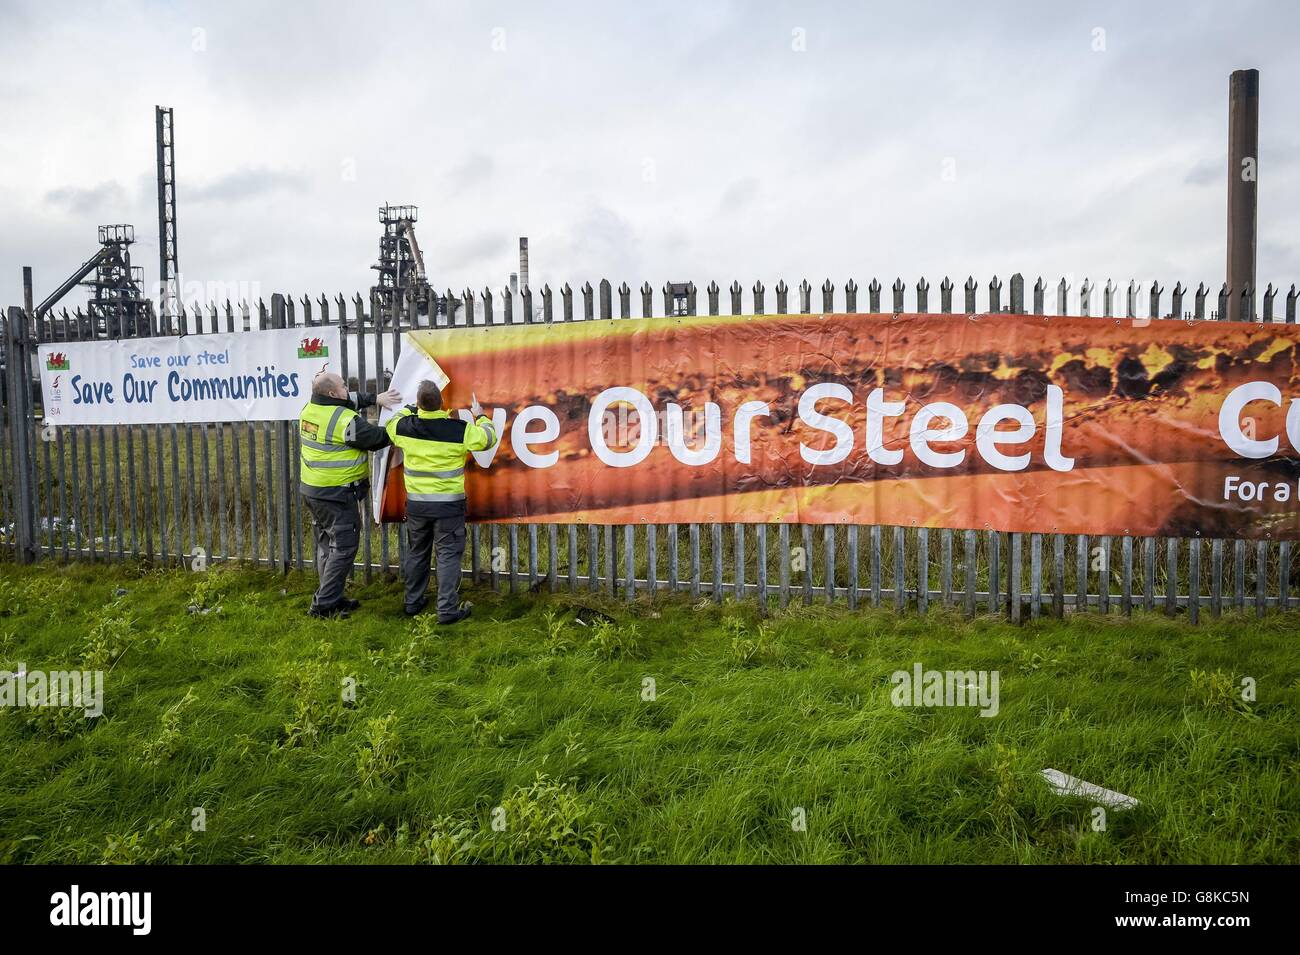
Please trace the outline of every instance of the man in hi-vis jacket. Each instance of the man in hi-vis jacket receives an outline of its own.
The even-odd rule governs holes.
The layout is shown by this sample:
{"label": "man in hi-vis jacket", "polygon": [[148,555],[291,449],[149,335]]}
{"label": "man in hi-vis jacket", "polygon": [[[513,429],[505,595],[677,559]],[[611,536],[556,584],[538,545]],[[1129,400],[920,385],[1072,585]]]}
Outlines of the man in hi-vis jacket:
{"label": "man in hi-vis jacket", "polygon": [[369,493],[369,452],[389,445],[387,432],[369,422],[358,410],[377,403],[389,409],[400,403],[400,392],[391,389],[377,396],[349,393],[340,376],[325,372],[314,379],[311,399],[300,414],[300,490],[312,516],[316,541],[315,564],[320,580],[308,612],[317,617],[347,616],[360,602],[344,597],[344,588],[358,549],[362,521],[358,503]]}
{"label": "man in hi-vis jacket", "polygon": [[499,440],[492,423],[475,399],[471,412],[475,420],[472,424],[453,417],[442,408],[442,396],[436,383],[425,380],[418,387],[416,404],[399,410],[385,425],[392,445],[403,450],[404,485],[407,493],[406,516],[408,543],[403,569],[405,588],[405,612],[412,617],[426,608],[431,549],[436,550],[438,623],[452,624],[469,616],[471,607],[459,603],[461,565],[465,544],[466,495],[463,472],[470,452],[490,449]]}

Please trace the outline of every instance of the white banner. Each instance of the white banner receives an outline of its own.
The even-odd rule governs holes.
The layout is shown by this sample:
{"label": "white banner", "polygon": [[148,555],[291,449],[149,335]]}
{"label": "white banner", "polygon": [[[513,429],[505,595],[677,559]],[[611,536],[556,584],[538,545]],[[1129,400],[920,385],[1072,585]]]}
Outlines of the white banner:
{"label": "white banner", "polygon": [[340,372],[340,343],[338,327],[325,326],[233,333],[39,345],[38,354],[46,423],[54,424],[91,425],[295,420],[310,397],[312,379],[323,369]]}
{"label": "white banner", "polygon": [[[401,354],[388,387],[398,390],[402,396],[402,405],[415,404],[419,384],[425,380],[433,380],[441,390],[446,388],[450,380],[433,357],[414,341],[409,333],[404,333]],[[389,446],[372,455],[372,474],[371,479],[372,511],[376,525],[385,521],[384,503],[390,469],[401,463],[401,451]],[[378,422],[382,428],[394,414],[393,410],[381,407]]]}

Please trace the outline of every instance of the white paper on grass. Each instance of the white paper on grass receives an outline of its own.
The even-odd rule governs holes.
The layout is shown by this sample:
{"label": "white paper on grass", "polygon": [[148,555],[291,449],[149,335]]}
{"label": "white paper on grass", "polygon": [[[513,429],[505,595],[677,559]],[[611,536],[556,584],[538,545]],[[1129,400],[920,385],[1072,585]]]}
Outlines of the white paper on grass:
{"label": "white paper on grass", "polygon": [[[389,386],[401,392],[401,406],[414,404],[420,381],[433,380],[440,389],[445,389],[449,382],[449,378],[433,358],[412,342],[408,333],[403,335],[403,346]],[[389,447],[381,450],[372,456],[371,492],[372,496],[372,512],[376,524],[380,523],[383,495],[391,454],[400,454],[399,450]],[[381,407],[378,423],[381,428],[394,416],[395,411]]]}
{"label": "white paper on grass", "polygon": [[1040,773],[1058,795],[1084,798],[1114,809],[1130,809],[1139,805],[1139,801],[1133,797],[1090,783],[1055,769],[1048,768]]}

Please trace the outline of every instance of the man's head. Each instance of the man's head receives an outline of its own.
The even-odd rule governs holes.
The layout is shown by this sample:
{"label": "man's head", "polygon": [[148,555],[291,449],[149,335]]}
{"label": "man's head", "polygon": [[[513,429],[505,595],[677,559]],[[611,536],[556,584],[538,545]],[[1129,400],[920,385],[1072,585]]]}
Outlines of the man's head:
{"label": "man's head", "polygon": [[341,377],[335,373],[322,372],[313,380],[312,391],[313,397],[327,397],[339,399],[345,399],[349,397],[347,389]]}
{"label": "man's head", "polygon": [[424,380],[419,384],[417,392],[417,405],[420,410],[427,411],[436,411],[442,409],[442,400],[440,390],[434,381]]}

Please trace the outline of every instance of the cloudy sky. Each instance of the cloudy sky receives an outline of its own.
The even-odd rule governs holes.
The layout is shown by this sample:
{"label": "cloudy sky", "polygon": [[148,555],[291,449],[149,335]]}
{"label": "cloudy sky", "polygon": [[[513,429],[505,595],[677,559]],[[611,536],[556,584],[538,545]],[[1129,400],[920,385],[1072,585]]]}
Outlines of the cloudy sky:
{"label": "cloudy sky", "polygon": [[0,1],[0,305],[21,302],[21,265],[34,265],[38,300],[95,250],[95,225],[129,221],[137,227],[136,261],[157,281],[154,104],[176,109],[180,271],[191,289],[350,293],[370,287],[378,240],[377,207],[386,201],[420,206],[418,232],[437,288],[500,287],[515,267],[517,236],[531,237],[533,284],[664,281],[833,282],[954,277],[1037,276],[1216,284],[1223,281],[1228,73],[1241,67],[1261,69],[1259,284],[1300,281],[1300,54],[1300,7],[1293,3],[780,3],[692,1],[679,3],[119,2],[70,4]]}

